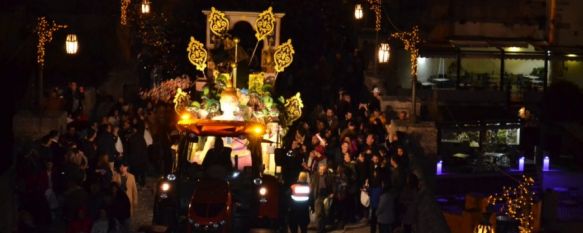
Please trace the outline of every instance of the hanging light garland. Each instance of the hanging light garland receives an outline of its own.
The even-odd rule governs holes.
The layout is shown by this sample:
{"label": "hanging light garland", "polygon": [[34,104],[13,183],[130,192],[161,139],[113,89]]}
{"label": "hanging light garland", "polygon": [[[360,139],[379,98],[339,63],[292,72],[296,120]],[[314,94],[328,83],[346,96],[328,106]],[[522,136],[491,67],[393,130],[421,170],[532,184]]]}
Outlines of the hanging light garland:
{"label": "hanging light garland", "polygon": [[381,25],[382,18],[381,11],[381,0],[368,0],[368,2],[371,6],[371,8],[370,9],[374,11],[375,15],[375,31],[379,32],[381,29],[382,23]]}
{"label": "hanging light garland", "polygon": [[120,24],[123,25],[127,25],[127,11],[131,2],[131,0],[121,0],[121,7],[120,20]]}
{"label": "hanging light garland", "polygon": [[494,194],[489,197],[489,204],[494,205],[497,203],[504,203],[504,213],[509,217],[518,221],[519,223],[519,229],[520,233],[530,233],[533,231],[534,221],[533,211],[534,203],[534,197],[535,193],[532,191],[534,184],[534,179],[530,177],[524,176],[522,180],[517,187],[503,187],[503,192],[500,194]]}
{"label": "hanging light garland", "polygon": [[53,34],[57,31],[61,29],[67,28],[67,25],[62,25],[58,24],[54,21],[48,22],[45,17],[38,17],[37,21],[37,25],[36,32],[38,37],[37,50],[37,63],[44,66],[45,58],[45,49],[47,44],[51,42],[53,38]]}
{"label": "hanging light garland", "polygon": [[411,32],[401,32],[393,33],[391,36],[400,40],[403,42],[405,50],[410,52],[411,70],[411,75],[416,77],[417,73],[417,59],[419,56],[419,44],[422,43],[422,39],[421,39],[418,26],[414,26]]}

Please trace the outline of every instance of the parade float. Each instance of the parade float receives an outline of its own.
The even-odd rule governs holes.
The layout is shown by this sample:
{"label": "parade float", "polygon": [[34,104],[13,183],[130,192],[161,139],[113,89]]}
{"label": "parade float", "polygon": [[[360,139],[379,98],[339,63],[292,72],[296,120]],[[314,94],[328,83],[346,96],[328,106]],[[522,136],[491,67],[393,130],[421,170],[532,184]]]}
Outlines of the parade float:
{"label": "parade float", "polygon": [[[248,229],[270,219],[272,227],[279,217],[279,195],[280,185],[276,176],[282,170],[276,165],[275,151],[282,146],[282,138],[292,123],[301,116],[303,105],[299,92],[288,98],[273,96],[273,90],[278,74],[284,71],[293,61],[294,50],[290,39],[279,45],[279,29],[281,14],[277,17],[270,8],[261,13],[239,12],[220,12],[213,7],[210,12],[205,12],[208,21],[207,48],[192,36],[187,48],[189,60],[203,76],[193,82],[185,77],[167,81],[155,90],[151,90],[149,95],[164,93],[166,101],[170,93],[174,95],[173,101],[178,120],[176,124],[182,138],[176,146],[172,169],[159,183],[154,210],[154,224],[173,225],[177,232],[182,230],[181,224],[186,225],[186,231],[198,231],[215,230],[221,232],[230,232],[236,229]],[[229,36],[230,20],[240,14],[255,15],[255,35],[257,43],[250,57],[239,47],[239,39]],[[205,167],[206,161],[217,160],[206,156],[216,156],[216,141],[221,139],[231,161],[228,166],[218,169]],[[265,42],[261,54],[261,71],[242,76],[237,64],[253,61],[259,42]]]}

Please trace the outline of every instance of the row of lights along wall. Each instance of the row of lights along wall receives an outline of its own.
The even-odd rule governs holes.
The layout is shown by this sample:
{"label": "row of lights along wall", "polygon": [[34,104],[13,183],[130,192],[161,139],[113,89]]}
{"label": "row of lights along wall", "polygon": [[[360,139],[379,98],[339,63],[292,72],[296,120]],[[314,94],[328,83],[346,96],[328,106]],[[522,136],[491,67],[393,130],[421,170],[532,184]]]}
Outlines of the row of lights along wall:
{"label": "row of lights along wall", "polygon": [[[72,34],[68,34],[66,37],[65,47],[66,49],[66,53],[72,55],[77,53],[78,49],[78,42],[77,35],[73,33]],[[144,0],[141,5],[141,13],[145,14],[149,14],[150,12],[150,2],[146,0]]]}

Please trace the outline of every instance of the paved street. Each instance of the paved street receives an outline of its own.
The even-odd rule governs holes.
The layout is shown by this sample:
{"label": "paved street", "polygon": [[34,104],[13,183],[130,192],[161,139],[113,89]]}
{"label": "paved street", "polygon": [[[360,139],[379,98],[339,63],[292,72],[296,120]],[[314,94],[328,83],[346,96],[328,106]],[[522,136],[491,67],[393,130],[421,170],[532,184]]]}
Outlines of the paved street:
{"label": "paved street", "polygon": [[[150,177],[147,182],[147,186],[144,188],[139,190],[139,206],[137,207],[136,214],[132,220],[131,229],[132,227],[133,232],[140,232],[140,228],[151,226],[153,214],[152,207],[153,209],[154,188],[156,180],[155,178]],[[369,232],[368,224],[357,224],[347,225],[345,230],[336,230],[331,232],[335,233],[348,232],[360,233]],[[257,233],[264,232],[272,232],[268,230],[257,229],[252,231]],[[315,225],[309,227],[309,232],[316,232],[316,228]]]}

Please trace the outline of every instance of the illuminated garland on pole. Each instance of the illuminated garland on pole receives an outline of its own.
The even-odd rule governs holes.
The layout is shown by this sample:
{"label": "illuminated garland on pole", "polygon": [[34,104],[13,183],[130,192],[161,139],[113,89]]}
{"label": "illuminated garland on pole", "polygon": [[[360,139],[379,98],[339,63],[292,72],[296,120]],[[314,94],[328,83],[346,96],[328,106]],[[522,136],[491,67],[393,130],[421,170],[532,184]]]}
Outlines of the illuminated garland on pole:
{"label": "illuminated garland on pole", "polygon": [[368,3],[372,5],[371,6],[370,9],[374,11],[375,15],[375,31],[379,32],[381,29],[382,24],[381,23],[382,19],[381,10],[382,12],[381,5],[381,0],[368,0]]}
{"label": "illuminated garland on pole", "polygon": [[45,57],[45,53],[46,45],[51,42],[53,38],[53,34],[57,31],[61,29],[67,28],[67,25],[62,25],[58,24],[54,21],[48,22],[45,17],[38,17],[37,21],[37,25],[36,32],[38,37],[37,50],[37,63],[44,67]]}
{"label": "illuminated garland on pole", "polygon": [[123,25],[127,25],[127,10],[131,2],[131,0],[121,0],[121,7],[120,20],[120,24]]}
{"label": "illuminated garland on pole", "polygon": [[417,59],[419,56],[419,44],[423,42],[420,36],[418,26],[414,26],[411,32],[403,32],[393,33],[391,36],[400,40],[403,42],[405,50],[410,52],[411,70],[411,75],[416,77],[417,73]]}
{"label": "illuminated garland on pole", "polygon": [[532,177],[523,176],[523,180],[519,183],[517,187],[503,187],[503,192],[500,194],[494,194],[489,197],[489,204],[494,205],[497,203],[504,203],[504,213],[509,217],[518,221],[519,223],[519,229],[520,233],[530,233],[533,231],[534,223],[533,209],[534,205],[534,196],[535,194],[532,190],[534,185],[534,181]]}

